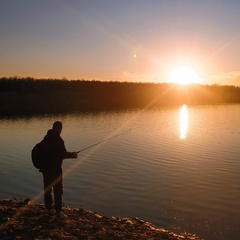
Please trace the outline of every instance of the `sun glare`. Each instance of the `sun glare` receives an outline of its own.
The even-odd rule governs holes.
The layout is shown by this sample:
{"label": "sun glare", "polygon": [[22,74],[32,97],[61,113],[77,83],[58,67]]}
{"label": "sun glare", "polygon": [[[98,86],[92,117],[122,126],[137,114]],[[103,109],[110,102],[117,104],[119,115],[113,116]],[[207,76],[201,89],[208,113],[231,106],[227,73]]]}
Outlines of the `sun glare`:
{"label": "sun glare", "polygon": [[167,82],[180,84],[184,85],[188,84],[199,83],[201,82],[201,79],[197,74],[195,70],[189,67],[185,66],[181,66],[176,68],[171,71],[169,76]]}
{"label": "sun glare", "polygon": [[180,112],[180,138],[182,139],[186,138],[187,134],[188,124],[188,109],[186,105],[185,104],[181,107]]}

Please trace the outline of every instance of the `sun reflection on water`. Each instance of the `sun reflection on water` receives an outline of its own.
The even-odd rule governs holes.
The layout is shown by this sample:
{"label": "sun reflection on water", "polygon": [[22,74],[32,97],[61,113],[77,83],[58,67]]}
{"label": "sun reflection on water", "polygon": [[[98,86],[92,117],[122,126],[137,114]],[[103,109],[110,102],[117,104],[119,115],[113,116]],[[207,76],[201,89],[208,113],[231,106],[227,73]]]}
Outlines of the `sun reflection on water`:
{"label": "sun reflection on water", "polygon": [[185,139],[187,135],[188,125],[188,109],[186,105],[185,104],[181,107],[180,112],[180,137],[181,139]]}

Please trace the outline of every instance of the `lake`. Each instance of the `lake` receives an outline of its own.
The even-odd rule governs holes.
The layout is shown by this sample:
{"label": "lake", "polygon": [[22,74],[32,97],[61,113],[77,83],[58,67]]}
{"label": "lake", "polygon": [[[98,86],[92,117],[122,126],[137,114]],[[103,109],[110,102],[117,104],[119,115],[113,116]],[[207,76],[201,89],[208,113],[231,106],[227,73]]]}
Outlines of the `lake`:
{"label": "lake", "polygon": [[48,116],[25,118],[0,118],[0,159],[1,163],[0,174],[0,198],[30,198],[34,201],[43,201],[42,190],[42,175],[33,167],[30,156],[32,147],[42,139],[54,121],[59,120],[63,121],[63,130],[61,135],[68,151],[76,151],[92,146],[78,155],[78,159],[65,159],[64,164],[64,203],[71,207],[84,207],[105,216],[132,217],[136,216],[157,226],[172,230],[178,233],[186,231],[205,239],[214,240],[240,239],[240,146],[240,105],[190,106],[184,106],[179,107],[165,108],[153,110],[140,110],[116,112],[107,112],[58,116]]}

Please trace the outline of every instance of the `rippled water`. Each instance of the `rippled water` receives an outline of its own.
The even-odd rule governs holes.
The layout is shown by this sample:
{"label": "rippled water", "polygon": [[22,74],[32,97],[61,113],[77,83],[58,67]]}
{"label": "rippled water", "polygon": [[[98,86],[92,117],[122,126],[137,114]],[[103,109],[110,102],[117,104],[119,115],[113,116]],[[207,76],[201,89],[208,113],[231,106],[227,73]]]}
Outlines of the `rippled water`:
{"label": "rippled water", "polygon": [[133,111],[90,114],[85,115],[49,116],[34,118],[0,119],[0,160],[1,164],[0,173],[0,198],[19,197],[25,198],[29,197],[37,201],[43,201],[42,194],[42,175],[33,168],[30,157],[30,152],[33,146],[42,139],[55,120],[61,120],[64,125],[62,136],[69,151],[74,151],[82,149],[99,142],[103,142],[79,154],[79,158],[75,160],[68,159],[64,161],[65,187],[64,202],[72,207],[78,207],[83,206],[104,215],[110,216],[129,217],[137,216],[158,226],[179,232],[187,231],[196,234],[205,239],[215,240],[228,239],[240,239],[240,147],[240,105],[223,105],[215,106],[168,108],[157,110]]}

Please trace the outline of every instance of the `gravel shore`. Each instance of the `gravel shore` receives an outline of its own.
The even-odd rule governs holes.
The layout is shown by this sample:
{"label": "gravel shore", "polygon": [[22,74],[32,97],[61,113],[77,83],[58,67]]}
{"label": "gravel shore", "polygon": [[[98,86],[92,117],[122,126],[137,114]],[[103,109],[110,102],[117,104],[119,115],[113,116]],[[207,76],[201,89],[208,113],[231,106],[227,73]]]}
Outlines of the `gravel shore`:
{"label": "gravel shore", "polygon": [[172,232],[156,227],[150,223],[139,219],[135,217],[131,220],[127,218],[109,217],[102,216],[95,212],[82,208],[74,208],[64,207],[64,216],[60,218],[54,214],[52,215],[45,210],[44,204],[40,203],[33,204],[29,199],[22,201],[15,199],[8,199],[6,200],[0,200],[0,239],[6,240],[10,239],[39,240],[65,239],[72,240],[90,240],[94,239],[101,240],[121,240],[125,239],[138,240],[153,240],[157,239],[166,240],[198,240],[197,236],[186,233],[182,235],[178,235]]}

